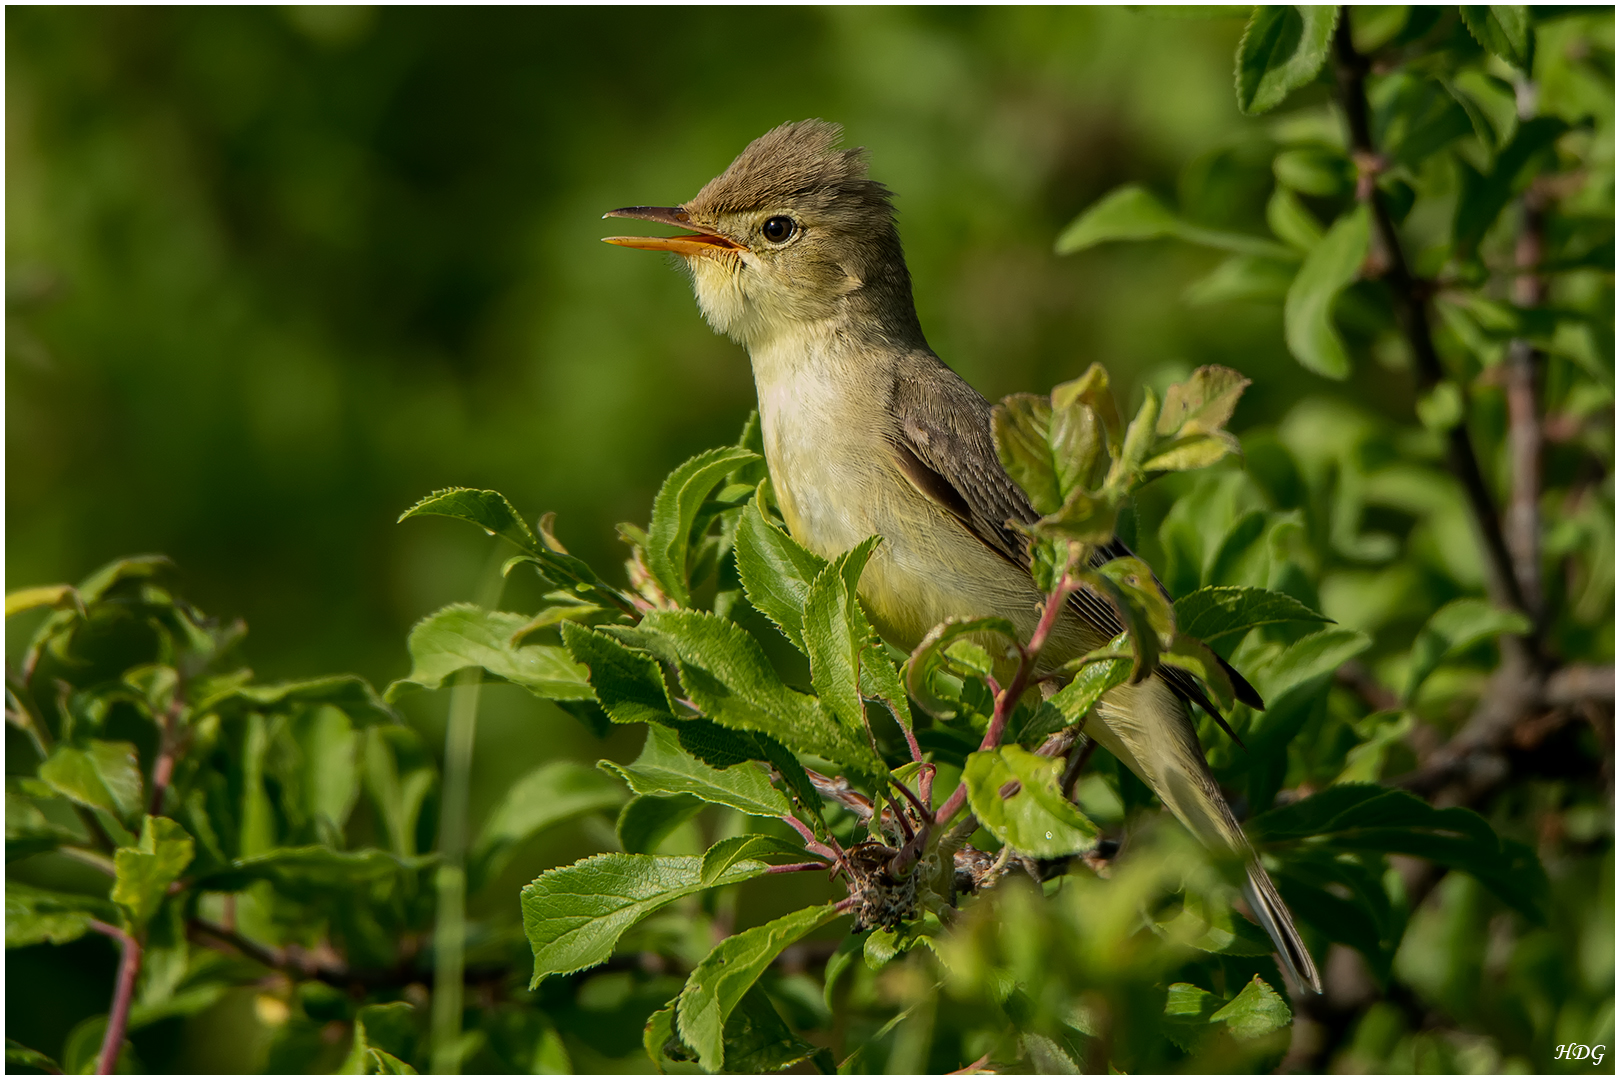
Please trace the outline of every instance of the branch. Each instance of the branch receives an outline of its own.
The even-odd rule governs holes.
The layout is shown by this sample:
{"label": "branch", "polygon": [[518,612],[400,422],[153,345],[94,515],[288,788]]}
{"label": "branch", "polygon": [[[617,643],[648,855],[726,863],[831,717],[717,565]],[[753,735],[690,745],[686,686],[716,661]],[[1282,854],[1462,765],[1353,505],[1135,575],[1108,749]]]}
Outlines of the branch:
{"label": "branch", "polygon": [[[1373,178],[1383,162],[1371,135],[1365,80],[1370,62],[1356,50],[1351,37],[1348,10],[1341,13],[1335,39],[1335,69],[1340,99],[1348,125],[1352,154],[1362,171],[1356,194],[1369,206],[1373,222],[1375,250],[1370,259],[1381,264],[1391,289],[1397,320],[1415,358],[1420,389],[1426,392],[1445,380],[1445,372],[1434,343],[1423,289],[1412,275],[1391,218]],[[1462,484],[1484,548],[1487,577],[1493,599],[1530,614],[1499,519],[1468,430],[1465,415],[1446,434],[1449,467]],[[1534,656],[1536,648],[1532,638],[1524,643]]]}
{"label": "branch", "polygon": [[97,1058],[95,1073],[102,1075],[114,1073],[124,1040],[136,982],[142,964],[142,948],[139,941],[121,928],[91,918],[89,925],[91,930],[116,940],[121,945],[121,959],[105,1033]]}

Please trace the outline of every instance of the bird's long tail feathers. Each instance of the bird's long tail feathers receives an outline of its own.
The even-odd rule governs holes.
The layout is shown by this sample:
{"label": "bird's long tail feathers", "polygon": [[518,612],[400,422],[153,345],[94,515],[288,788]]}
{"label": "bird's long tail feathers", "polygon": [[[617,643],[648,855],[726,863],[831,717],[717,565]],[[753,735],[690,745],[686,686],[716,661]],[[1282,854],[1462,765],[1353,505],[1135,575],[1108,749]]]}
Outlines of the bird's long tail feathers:
{"label": "bird's long tail feathers", "polygon": [[1243,892],[1251,910],[1278,949],[1278,956],[1287,973],[1296,984],[1318,994],[1322,992],[1321,980],[1313,960],[1295,925],[1291,914],[1265,869],[1257,860],[1249,863]]}
{"label": "bird's long tail feathers", "polygon": [[1321,978],[1287,907],[1244,834],[1209,769],[1183,705],[1157,677],[1141,685],[1116,687],[1101,703],[1086,730],[1150,786],[1171,812],[1212,850],[1228,850],[1243,856],[1248,868],[1244,891],[1255,916],[1276,946],[1281,963],[1299,986],[1321,994]]}

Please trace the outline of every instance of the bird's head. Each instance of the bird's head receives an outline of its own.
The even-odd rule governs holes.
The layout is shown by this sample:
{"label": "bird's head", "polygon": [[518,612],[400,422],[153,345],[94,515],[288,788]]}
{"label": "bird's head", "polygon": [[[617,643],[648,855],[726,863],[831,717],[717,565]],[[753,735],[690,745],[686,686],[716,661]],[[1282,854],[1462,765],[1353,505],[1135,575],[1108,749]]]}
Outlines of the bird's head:
{"label": "bird's head", "polygon": [[675,237],[609,237],[608,244],[680,254],[691,272],[699,306],[712,327],[747,346],[763,345],[782,334],[804,334],[809,325],[848,322],[888,337],[910,336],[917,323],[888,189],[868,177],[861,149],[840,149],[841,127],[819,119],[781,125],[752,142],[727,168],[684,205],[672,207],[630,206],[603,215],[651,221],[691,230]]}

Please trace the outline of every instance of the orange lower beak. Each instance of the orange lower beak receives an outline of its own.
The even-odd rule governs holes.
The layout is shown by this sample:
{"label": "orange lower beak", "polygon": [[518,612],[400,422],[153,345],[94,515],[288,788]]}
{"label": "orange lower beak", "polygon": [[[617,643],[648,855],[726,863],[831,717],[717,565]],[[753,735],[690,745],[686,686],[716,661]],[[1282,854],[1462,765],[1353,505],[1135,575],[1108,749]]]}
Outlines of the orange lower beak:
{"label": "orange lower beak", "polygon": [[621,236],[603,238],[605,243],[644,250],[667,251],[686,257],[715,254],[724,251],[741,251],[743,247],[730,239],[708,230],[704,230],[692,225],[684,209],[677,207],[627,207],[604,213],[603,218],[620,217],[647,221],[696,230],[689,234],[671,237],[643,237]]}

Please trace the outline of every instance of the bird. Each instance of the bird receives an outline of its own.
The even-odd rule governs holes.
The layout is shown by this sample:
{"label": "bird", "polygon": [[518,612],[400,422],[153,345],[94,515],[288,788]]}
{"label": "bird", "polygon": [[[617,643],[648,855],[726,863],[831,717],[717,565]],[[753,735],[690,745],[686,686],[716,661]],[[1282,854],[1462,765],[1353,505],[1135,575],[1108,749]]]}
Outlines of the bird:
{"label": "bird", "polygon": [[[1045,598],[1033,582],[1028,541],[1014,526],[1040,516],[1000,463],[991,432],[992,405],[929,348],[918,316],[890,189],[869,176],[864,148],[844,148],[841,126],[815,118],[782,124],[751,142],[726,169],[680,206],[626,206],[603,215],[682,228],[679,236],[608,236],[608,244],[679,255],[705,321],[748,351],[756,387],[764,455],[778,506],[793,539],[829,560],[876,534],[884,539],[859,579],[858,591],[874,627],[887,642],[909,653],[938,624],[954,617],[1003,616],[1028,640]],[[1299,986],[1321,993],[1318,971],[1285,903],[1217,787],[1185,704],[1190,699],[1221,719],[1192,680],[1176,669],[1161,668],[1140,684],[1115,687],[1094,706],[1084,730],[1147,784],[1174,816],[1208,847],[1243,859],[1247,904],[1273,942],[1282,965]],[[1123,628],[1113,608],[1098,595],[1081,589],[1059,617],[1040,659],[1046,672],[1111,640]],[[1130,552],[1117,538],[1092,556],[1096,564]],[[1238,676],[1238,696],[1259,707],[1260,697]]]}

